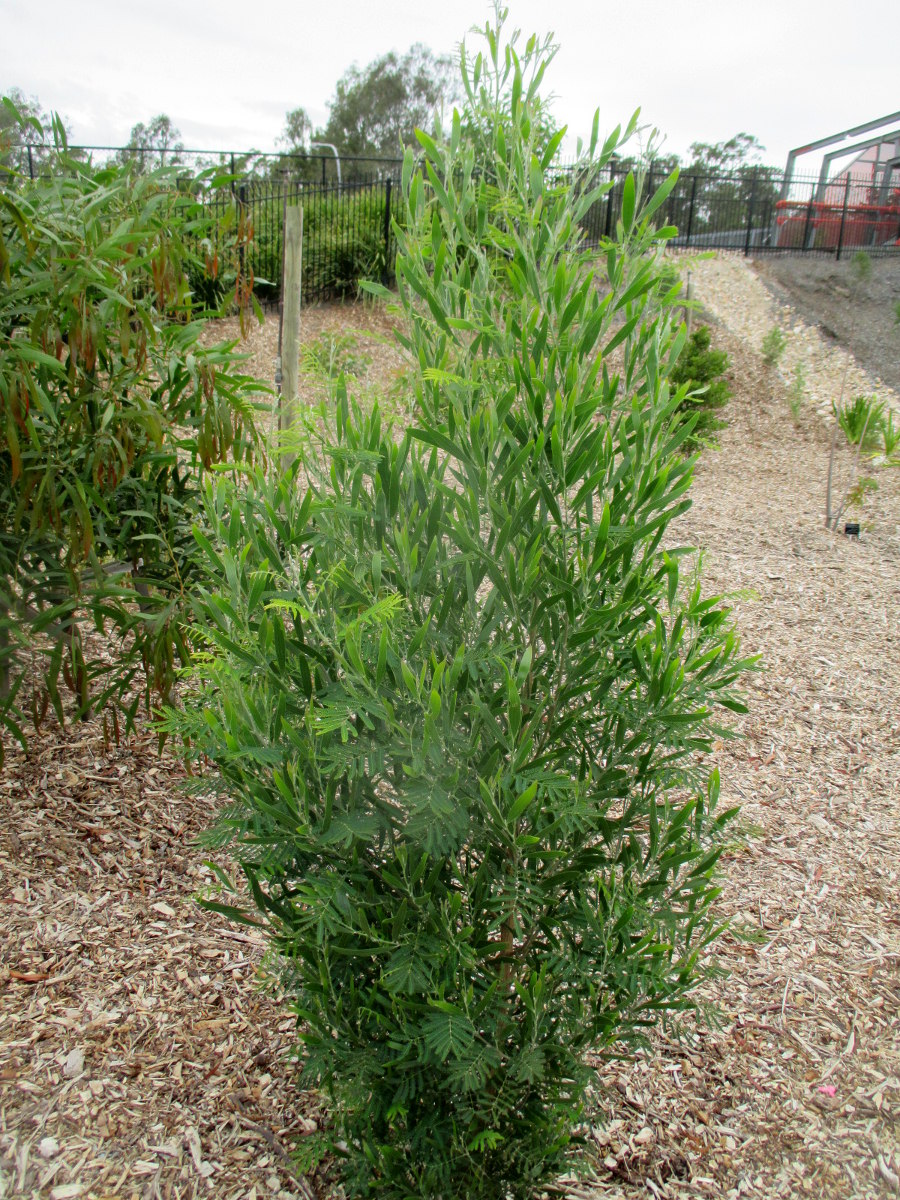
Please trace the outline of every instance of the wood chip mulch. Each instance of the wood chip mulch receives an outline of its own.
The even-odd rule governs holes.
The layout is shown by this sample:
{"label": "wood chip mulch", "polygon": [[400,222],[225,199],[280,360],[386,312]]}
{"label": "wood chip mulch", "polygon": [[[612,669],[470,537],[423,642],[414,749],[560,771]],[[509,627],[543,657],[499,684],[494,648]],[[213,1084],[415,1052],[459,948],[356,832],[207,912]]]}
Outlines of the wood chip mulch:
{"label": "wood chip mulch", "polygon": [[[616,1063],[600,1062],[585,1125],[584,1169],[559,1190],[584,1198],[793,1197],[862,1200],[900,1195],[900,474],[880,470],[878,492],[866,502],[859,541],[826,531],[823,519],[829,429],[812,406],[793,427],[782,382],[738,334],[720,325],[713,338],[731,354],[734,395],[719,452],[705,452],[679,539],[706,547],[706,588],[732,592],[746,651],[761,653],[764,668],[748,681],[750,713],[739,722],[744,738],[718,747],[724,804],[743,805],[724,864],[721,911],[734,925],[718,945],[724,976],[704,985],[703,998],[718,1009],[718,1026],[691,1028],[679,1039],[657,1032],[646,1050]],[[315,1095],[297,1091],[289,1058],[294,1020],[260,982],[264,948],[257,936],[197,907],[193,897],[213,880],[194,838],[210,821],[203,803],[180,792],[181,768],[146,733],[109,749],[95,721],[62,730],[47,724],[25,754],[13,751],[0,778],[0,1197],[188,1199],[338,1196],[336,1168],[319,1160],[325,1117]],[[388,359],[372,368],[388,377],[398,366]],[[349,309],[318,318],[340,324]]]}

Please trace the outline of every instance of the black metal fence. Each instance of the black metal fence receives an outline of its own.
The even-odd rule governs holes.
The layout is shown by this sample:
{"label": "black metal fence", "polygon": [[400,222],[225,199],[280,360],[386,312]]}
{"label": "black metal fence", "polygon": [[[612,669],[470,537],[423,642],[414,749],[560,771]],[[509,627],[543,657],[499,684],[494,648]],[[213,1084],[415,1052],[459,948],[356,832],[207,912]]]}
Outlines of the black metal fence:
{"label": "black metal fence", "polygon": [[[658,225],[678,229],[668,244],[677,249],[720,249],[751,255],[790,253],[841,257],[861,249],[876,256],[900,253],[900,195],[894,193],[882,204],[864,184],[849,179],[824,187],[817,178],[794,178],[783,197],[783,176],[763,170],[738,174],[683,173],[653,218]],[[252,263],[260,296],[274,299],[280,291],[282,205],[301,200],[304,207],[304,299],[318,300],[354,292],[359,278],[390,279],[395,250],[391,219],[399,214],[397,200],[398,178],[385,178],[326,186],[292,182],[248,181],[239,185],[237,193],[253,215]],[[614,234],[621,215],[626,172],[613,167],[602,181],[611,186],[592,207],[582,223],[587,246],[595,247]],[[645,180],[645,194],[652,194],[665,180],[664,172],[650,169]]]}
{"label": "black metal fence", "polygon": [[[182,169],[192,177],[207,169],[249,181],[281,180],[285,178],[323,185],[349,183],[399,176],[402,160],[370,156],[347,155],[339,156],[324,150],[314,153],[296,151],[264,152],[255,150],[223,151],[154,146],[70,145],[66,146],[66,156],[73,161],[89,161],[95,166],[119,163],[133,164],[144,170],[166,167]],[[54,173],[58,169],[59,157],[52,143],[47,141],[0,146],[0,181],[8,167],[31,180]]]}
{"label": "black metal fence", "polygon": [[[398,192],[401,161],[286,153],[171,151],[72,146],[74,154],[96,158],[104,152],[130,156],[145,166],[183,166],[186,176],[210,168],[219,176],[206,188],[207,203],[223,215],[236,204],[243,219],[253,227],[245,252],[259,298],[272,303],[280,296],[282,276],[282,231],[286,204],[303,204],[303,297],[306,303],[356,293],[360,278],[390,280],[396,251],[391,219],[399,215]],[[683,172],[653,219],[678,230],[668,243],[676,249],[722,249],[754,255],[784,253],[840,256],[861,249],[874,256],[900,252],[900,190],[876,189],[869,180],[845,177],[829,184],[816,177],[792,177],[789,181],[769,167],[731,173]],[[582,221],[587,246],[597,246],[614,234],[621,215],[627,166],[613,161],[598,181],[610,186]],[[29,150],[27,161],[20,155],[20,173],[35,175],[51,168],[52,160]],[[664,181],[667,172],[650,165],[644,179],[645,194],[652,194]],[[559,166],[558,178],[571,178],[573,167]]]}
{"label": "black metal fence", "polygon": [[[678,249],[723,249],[750,254],[784,253],[840,256],[861,249],[876,256],[900,252],[900,191],[881,196],[864,179],[846,177],[828,185],[816,177],[791,177],[786,188],[784,176],[768,168],[735,173],[710,174],[685,171],[653,218],[659,226],[667,225],[678,229],[669,244]],[[604,236],[611,236],[621,215],[625,174],[613,167],[606,178],[612,187],[593,208],[584,225],[589,244],[598,244]],[[663,184],[665,173],[649,168],[645,183],[647,195]]]}
{"label": "black metal fence", "polygon": [[245,221],[249,221],[253,231],[246,252],[256,294],[263,303],[275,303],[281,294],[284,215],[286,206],[300,203],[303,210],[302,296],[305,303],[357,294],[360,279],[391,282],[396,248],[392,217],[396,215],[397,182],[389,176],[323,185],[294,179],[276,180],[247,179],[235,184],[233,194],[212,195],[209,202],[222,212],[236,202]]}

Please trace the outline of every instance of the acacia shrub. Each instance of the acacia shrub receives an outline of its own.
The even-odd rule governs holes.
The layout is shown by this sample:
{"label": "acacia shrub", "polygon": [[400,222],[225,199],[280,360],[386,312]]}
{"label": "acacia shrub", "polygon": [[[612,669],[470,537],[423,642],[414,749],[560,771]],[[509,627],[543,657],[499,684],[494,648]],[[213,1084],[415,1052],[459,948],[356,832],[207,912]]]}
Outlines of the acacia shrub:
{"label": "acacia shrub", "polygon": [[[524,1197],[564,1166],[589,1076],[586,1053],[629,1046],[657,1019],[688,1007],[716,931],[714,872],[727,813],[717,811],[718,776],[702,764],[723,710],[742,708],[733,690],[743,665],[726,607],[708,597],[667,531],[686,507],[694,460],[680,453],[691,429],[667,380],[686,337],[671,324],[675,290],[660,285],[662,232],[651,225],[673,179],[642,205],[634,176],[626,182],[622,220],[599,265],[583,250],[578,222],[599,192],[547,180],[553,150],[535,153],[539,89],[550,50],[487,26],[485,51],[460,59],[467,106],[478,111],[480,157],[464,134],[464,115],[404,162],[397,273],[404,345],[413,364],[414,424],[403,430],[349,400],[344,383],[305,427],[292,474],[252,473],[240,487],[222,478],[209,488],[206,577],[197,603],[210,650],[192,677],[193,695],[166,723],[213,772],[197,783],[226,800],[211,842],[230,845],[257,909],[243,909],[225,872],[212,909],[267,928],[303,1044],[302,1078],[329,1093],[349,1191],[392,1197]],[[599,144],[597,119],[578,177],[598,178],[635,123]]]}
{"label": "acacia shrub", "polygon": [[[242,371],[233,345],[209,345],[201,339],[206,312],[190,289],[190,275],[210,271],[211,217],[174,169],[137,174],[122,167],[97,168],[69,157],[63,127],[54,121],[54,167],[48,175],[0,191],[0,639],[0,726],[24,743],[27,716],[39,724],[50,705],[65,720],[62,682],[69,683],[78,716],[108,704],[116,731],[132,725],[142,694],[168,694],[177,664],[189,657],[186,625],[201,475],[217,463],[250,460],[258,447],[252,392],[259,389]],[[103,648],[92,653],[82,634],[84,619],[106,635]],[[229,299],[250,300],[244,281],[235,269]],[[222,246],[222,271],[232,266],[227,241]],[[28,666],[36,657],[39,668],[28,677]]]}
{"label": "acacia shrub", "polygon": [[681,403],[685,416],[694,415],[693,427],[687,442],[687,448],[698,448],[714,442],[716,433],[725,427],[726,422],[722,418],[721,411],[731,398],[732,394],[725,375],[730,366],[727,352],[712,348],[709,326],[701,326],[693,331],[677,360],[670,376],[670,382],[677,387],[682,385],[688,390]]}

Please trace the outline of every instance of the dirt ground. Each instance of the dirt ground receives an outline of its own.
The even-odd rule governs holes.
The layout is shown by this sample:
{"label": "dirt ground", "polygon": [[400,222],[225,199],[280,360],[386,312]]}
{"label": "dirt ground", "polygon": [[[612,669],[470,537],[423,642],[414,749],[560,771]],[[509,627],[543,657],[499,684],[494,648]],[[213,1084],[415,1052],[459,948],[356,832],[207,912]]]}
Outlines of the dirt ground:
{"label": "dirt ground", "polygon": [[818,327],[824,337],[851,351],[859,364],[896,391],[900,391],[900,328],[896,308],[900,300],[900,256],[870,258],[871,272],[863,282],[856,279],[852,253],[841,259],[809,256],[767,256],[754,261],[754,268],[778,301],[787,304],[809,326]]}
{"label": "dirt ground", "polygon": [[[717,342],[731,354],[733,398],[720,450],[703,456],[680,538],[706,548],[706,590],[731,592],[745,651],[762,655],[763,669],[748,681],[749,714],[739,721],[743,739],[718,746],[723,803],[743,806],[723,867],[721,913],[734,926],[718,944],[722,977],[706,985],[703,998],[718,1011],[718,1025],[696,1027],[681,1042],[657,1033],[647,1050],[615,1063],[598,1063],[578,1177],[559,1186],[569,1197],[661,1200],[819,1197],[823,1200],[871,1200],[900,1195],[900,709],[900,472],[883,470],[857,542],[823,528],[828,426],[811,406],[792,424],[783,384],[746,342],[720,328]],[[13,752],[0,779],[0,1196],[100,1200],[245,1200],[337,1197],[339,1175],[322,1150],[327,1117],[317,1095],[297,1091],[289,1058],[293,1021],[281,1002],[261,985],[265,949],[257,936],[197,907],[194,897],[213,877],[194,838],[210,821],[204,802],[181,792],[182,768],[168,754],[159,759],[148,731],[118,747],[105,747],[99,723],[62,730],[46,724],[25,753]],[[382,340],[386,319],[378,314],[374,339],[361,336],[367,319],[361,310],[332,308],[308,314],[307,339],[354,326],[371,355],[360,385],[389,386],[402,364]],[[247,349],[262,362],[272,358],[272,325],[255,332]]]}

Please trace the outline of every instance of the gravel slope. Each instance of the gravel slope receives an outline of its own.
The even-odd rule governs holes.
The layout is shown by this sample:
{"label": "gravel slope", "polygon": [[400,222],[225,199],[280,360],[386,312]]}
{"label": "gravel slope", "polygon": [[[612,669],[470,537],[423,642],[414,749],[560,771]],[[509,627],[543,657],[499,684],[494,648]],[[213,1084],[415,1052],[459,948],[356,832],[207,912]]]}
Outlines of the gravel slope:
{"label": "gravel slope", "polygon": [[[760,275],[744,257],[723,255],[711,258],[681,256],[678,260],[684,275],[690,274],[694,296],[716,320],[746,343],[749,349],[760,352],[765,335],[776,325],[785,333],[787,341],[777,372],[783,382],[790,383],[799,364],[803,369],[806,401],[819,412],[830,417],[832,401],[847,400],[859,394],[877,393],[882,400],[900,412],[900,382],[896,390],[886,385],[876,372],[877,367],[884,369],[891,355],[883,354],[875,360],[853,358],[849,350],[823,332],[817,324],[803,319],[802,312],[816,311],[818,293],[809,292],[809,301],[799,312],[771,293],[766,284],[769,275]],[[900,326],[893,327],[893,313],[885,304],[880,307],[886,323],[884,343],[895,360],[900,352]],[[841,308],[843,323],[832,317],[838,327],[848,328],[853,325],[851,300],[836,294],[831,306]],[[796,268],[782,264],[778,269],[787,276]],[[802,261],[800,266],[810,273],[815,264]],[[865,362],[874,361],[876,366],[866,369]],[[766,270],[776,270],[770,262]]]}
{"label": "gravel slope", "polygon": [[838,261],[833,258],[769,255],[754,262],[754,268],[778,303],[787,304],[809,326],[816,327],[826,340],[851,351],[858,362],[877,379],[895,391],[900,391],[900,325],[897,320],[896,307],[900,299],[900,256],[872,258],[869,277],[861,282],[855,278],[852,253]]}

